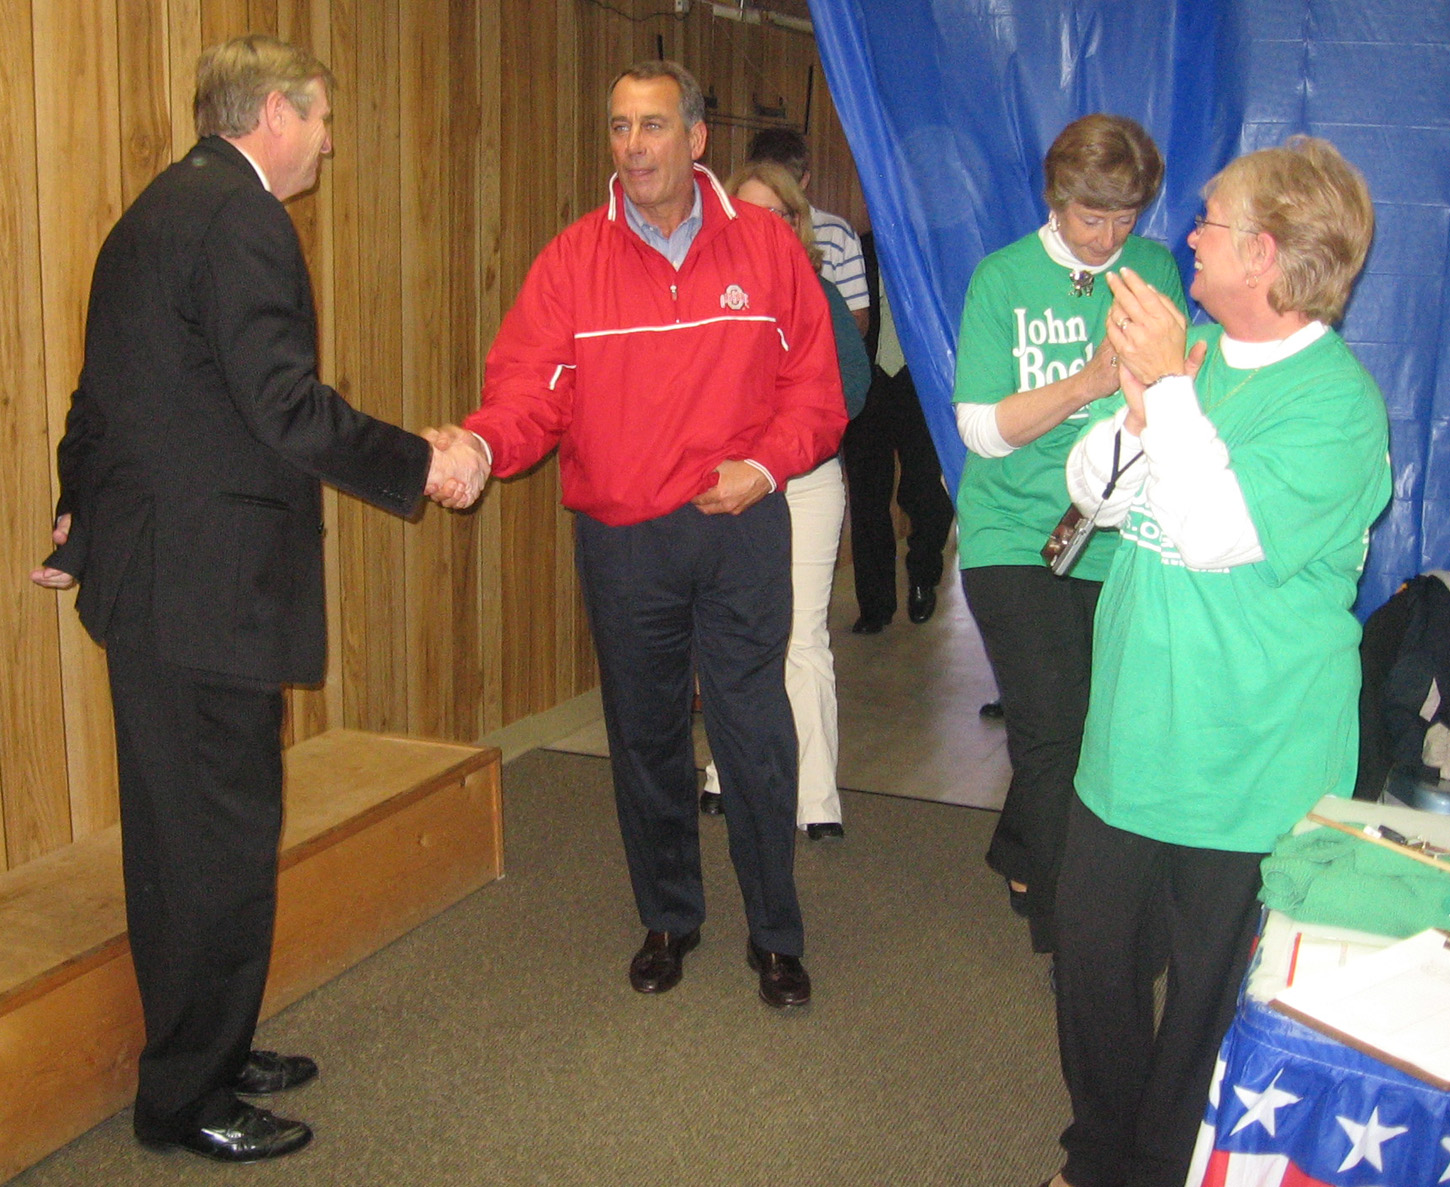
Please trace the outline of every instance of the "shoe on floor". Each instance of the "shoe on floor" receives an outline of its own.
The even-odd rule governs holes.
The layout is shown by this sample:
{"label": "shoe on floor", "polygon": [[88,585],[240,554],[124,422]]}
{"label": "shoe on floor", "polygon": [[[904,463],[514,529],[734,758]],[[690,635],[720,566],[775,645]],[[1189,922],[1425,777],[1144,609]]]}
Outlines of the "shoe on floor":
{"label": "shoe on floor", "polygon": [[318,1065],[307,1056],[282,1056],[267,1050],[253,1050],[230,1087],[237,1093],[243,1095],[267,1095],[296,1087],[313,1079],[318,1074]]}
{"label": "shoe on floor", "polygon": [[907,602],[908,619],[914,624],[920,625],[926,623],[933,615],[937,602],[935,587],[914,584],[909,588]]}
{"label": "shoe on floor", "polygon": [[979,716],[985,719],[998,720],[1003,719],[1005,715],[1001,700],[984,703],[979,709]]}
{"label": "shoe on floor", "polygon": [[762,1000],[772,1007],[783,1008],[808,1004],[811,994],[811,980],[798,957],[762,950],[751,940],[747,940],[747,962],[759,975],[759,990]]}
{"label": "shoe on floor", "polygon": [[663,993],[677,985],[682,976],[683,957],[699,945],[700,932],[698,927],[688,932],[680,934],[658,931],[649,931],[643,945],[633,958],[629,967],[629,982],[637,992],[649,994]]}
{"label": "shoe on floor", "polygon": [[304,1123],[279,1117],[254,1105],[238,1100],[230,1114],[221,1121],[175,1133],[147,1132],[143,1125],[136,1128],[136,1136],[143,1146],[158,1150],[181,1149],[217,1161],[236,1163],[251,1163],[284,1156],[302,1148],[312,1140],[312,1130]]}
{"label": "shoe on floor", "polygon": [[702,814],[710,816],[719,816],[723,814],[723,797],[720,793],[705,791],[700,794],[699,809]]}
{"label": "shoe on floor", "polygon": [[882,618],[867,615],[863,613],[856,621],[851,628],[851,633],[871,635],[880,633],[890,621],[890,617]]}
{"label": "shoe on floor", "polygon": [[838,822],[814,822],[806,825],[805,831],[809,840],[814,841],[826,839],[844,839],[844,827]]}

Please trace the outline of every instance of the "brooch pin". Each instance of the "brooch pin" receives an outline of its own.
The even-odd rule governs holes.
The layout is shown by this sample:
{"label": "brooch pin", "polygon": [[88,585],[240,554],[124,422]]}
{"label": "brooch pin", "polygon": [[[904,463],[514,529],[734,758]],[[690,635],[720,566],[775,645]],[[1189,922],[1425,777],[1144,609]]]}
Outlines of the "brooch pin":
{"label": "brooch pin", "polygon": [[1070,295],[1076,297],[1092,296],[1095,277],[1093,273],[1086,270],[1070,272]]}

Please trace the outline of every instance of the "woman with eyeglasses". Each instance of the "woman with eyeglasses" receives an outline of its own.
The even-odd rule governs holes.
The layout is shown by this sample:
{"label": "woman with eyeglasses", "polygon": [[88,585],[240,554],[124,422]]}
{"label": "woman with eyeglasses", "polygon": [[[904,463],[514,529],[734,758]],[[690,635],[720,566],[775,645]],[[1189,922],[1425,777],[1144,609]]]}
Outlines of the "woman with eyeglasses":
{"label": "woman with eyeglasses", "polygon": [[[1356,778],[1360,626],[1351,612],[1371,526],[1391,494],[1386,411],[1379,388],[1334,331],[1372,239],[1373,210],[1363,177],[1326,141],[1301,136],[1235,160],[1205,186],[1206,212],[1188,238],[1196,259],[1190,293],[1218,323],[1188,329],[1177,305],[1128,268],[1110,278],[1109,347],[1117,353],[1124,400],[1086,433],[1069,458],[1068,484],[1079,507],[1096,507],[1112,456],[1143,456],[1098,514],[1122,532],[1097,610],[1092,690],[1058,896],[1058,1023],[1062,1067],[1074,1110],[1057,1187],[1184,1184],[1220,1044],[1231,1021],[1259,919],[1260,860],[1324,794],[1350,795]],[[1165,1008],[1155,1029],[1154,981],[1167,963]]]}
{"label": "woman with eyeglasses", "polygon": [[[798,826],[812,841],[845,836],[837,781],[838,735],[836,686],[827,619],[845,504],[845,490],[839,458],[832,457],[808,473],[791,478],[785,487],[792,528],[793,623],[786,658],[786,686],[797,730],[799,761]],[[767,208],[790,223],[814,266],[830,306],[847,413],[852,418],[863,408],[870,381],[870,366],[858,326],[836,286],[819,275],[822,254],[814,239],[809,205],[797,181],[783,166],[772,162],[753,162],[732,173],[725,183],[726,192],[740,200]],[[700,808],[708,814],[717,814],[722,803],[715,765],[709,764]]]}
{"label": "woman with eyeglasses", "polygon": [[1149,135],[1132,119],[1099,113],[1072,122],[1057,136],[1044,161],[1047,224],[981,260],[969,284],[959,334],[954,398],[959,429],[969,452],[957,499],[961,580],[1000,690],[1013,777],[987,856],[988,865],[1006,880],[1013,907],[1028,918],[1034,952],[1053,952],[1053,909],[1056,880],[1088,694],[1094,607],[1117,534],[1097,531],[1067,576],[1056,576],[1043,561],[1042,548],[1070,504],[1062,470],[1069,450],[1087,419],[1089,405],[1118,391],[1118,376],[1112,351],[1103,346],[1110,293],[1102,278],[1107,269],[1130,265],[1181,306],[1182,290],[1176,265],[1165,247],[1132,234],[1140,213],[1156,198],[1163,174],[1163,160]]}

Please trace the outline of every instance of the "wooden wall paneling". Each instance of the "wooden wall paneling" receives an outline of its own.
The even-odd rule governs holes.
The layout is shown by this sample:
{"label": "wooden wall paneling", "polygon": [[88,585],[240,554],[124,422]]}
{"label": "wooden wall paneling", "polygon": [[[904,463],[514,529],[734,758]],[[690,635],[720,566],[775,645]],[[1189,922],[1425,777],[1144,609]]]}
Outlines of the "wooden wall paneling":
{"label": "wooden wall paneling", "polygon": [[[403,231],[401,261],[402,366],[403,424],[410,429],[447,422],[455,402],[450,393],[453,340],[449,303],[448,264],[451,228],[448,205],[439,198],[448,192],[447,120],[450,91],[449,14],[445,7],[406,4],[401,8],[399,82],[401,215]],[[457,516],[431,503],[405,535],[403,579],[407,650],[406,683],[409,732],[432,737],[452,737],[455,723],[450,625],[455,617],[448,571]]]}
{"label": "wooden wall paneling", "polygon": [[[85,5],[33,5],[36,147],[39,164],[39,215],[43,324],[31,328],[42,333],[45,353],[45,392],[51,442],[58,442],[83,357],[83,330],[91,273],[101,243],[120,214],[122,191],[118,112],[116,4]],[[114,818],[115,756],[103,652],[88,638],[73,611],[73,595],[64,596],[59,620],[69,786],[60,782],[30,783],[7,794],[7,850],[14,865],[71,840],[74,825],[86,830],[96,822]]]}
{"label": "wooden wall paneling", "polygon": [[7,293],[7,316],[0,320],[0,389],[10,397],[0,400],[0,448],[8,462],[0,469],[0,656],[6,678],[0,684],[0,871],[12,864],[7,851],[7,818],[15,817],[18,838],[24,841],[31,786],[68,790],[57,614],[67,613],[69,600],[30,584],[27,573],[48,553],[53,503],[43,348],[38,329],[42,320],[40,243],[37,234],[38,206],[30,0],[0,0],[0,92],[10,97],[11,116],[0,125],[0,289]]}
{"label": "wooden wall paneling", "polygon": [[166,0],[167,26],[166,82],[170,106],[171,160],[179,160],[196,141],[193,108],[196,63],[204,46],[202,25],[201,0]]}
{"label": "wooden wall paneling", "polygon": [[273,36],[279,36],[279,0],[248,0],[246,32],[264,33]]}
{"label": "wooden wall paneling", "polygon": [[[456,423],[477,405],[482,375],[482,273],[484,212],[481,179],[485,87],[496,89],[497,72],[484,67],[479,0],[451,0],[443,33],[449,68],[440,151],[449,165],[441,205],[450,234],[441,268],[448,288],[445,315],[449,320],[451,347],[445,361],[438,419]],[[447,737],[470,742],[485,733],[484,641],[480,525],[485,517],[480,506],[462,515],[450,515],[443,575],[451,617],[443,621],[434,616],[433,627],[446,645],[451,695]]]}
{"label": "wooden wall paneling", "polygon": [[[333,69],[342,87],[334,122],[335,231],[337,236],[337,387],[355,406],[396,424],[402,419],[401,224],[400,197],[398,0],[334,0]],[[340,552],[342,613],[343,724],[356,728],[405,733],[407,727],[406,628],[403,585],[405,524],[346,495],[340,499],[337,541]]]}
{"label": "wooden wall paneling", "polygon": [[[558,84],[578,77],[580,54],[576,3],[572,0],[555,0],[554,68],[555,126],[560,130],[554,140],[554,204],[559,228],[567,226],[593,205],[582,207],[576,202],[578,164],[574,138],[568,131],[581,123],[581,100],[577,86]],[[554,635],[552,684],[544,693],[546,704],[562,703],[587,687],[587,671],[580,671],[578,642],[581,631],[588,632],[581,621],[582,600],[574,557],[574,515],[556,498],[552,506],[554,571],[553,576]]]}
{"label": "wooden wall paneling", "polygon": [[203,49],[220,42],[252,31],[250,5],[249,0],[202,0],[201,12],[202,18],[201,28]]}
{"label": "wooden wall paneling", "polygon": [[[505,300],[511,305],[535,255],[559,229],[554,211],[557,188],[555,138],[568,133],[555,122],[557,83],[553,69],[555,10],[514,0],[508,0],[503,31],[503,217],[505,252]],[[555,630],[554,577],[556,559],[554,509],[558,497],[557,458],[553,454],[527,472],[499,483],[503,538],[503,617],[508,626],[504,640],[503,676],[504,715],[506,724],[548,706],[547,690],[553,683]]]}
{"label": "wooden wall paneling", "polygon": [[118,36],[122,205],[127,207],[144,188],[171,163],[170,97],[167,88],[167,23],[166,0],[129,0],[125,8],[125,18],[117,21]]}
{"label": "wooden wall paneling", "polygon": [[[479,292],[479,323],[477,330],[478,368],[471,378],[473,389],[463,403],[466,410],[476,406],[487,352],[512,293],[505,291],[503,267],[503,133],[502,118],[504,5],[496,0],[461,0],[460,24],[477,28],[478,171],[475,191],[455,190],[454,202],[476,211],[478,255],[474,268]],[[492,482],[473,516],[478,571],[477,600],[479,617],[478,676],[482,686],[480,737],[504,725],[503,671],[504,661],[502,502],[498,484]],[[467,12],[468,2],[477,8],[476,15]]]}

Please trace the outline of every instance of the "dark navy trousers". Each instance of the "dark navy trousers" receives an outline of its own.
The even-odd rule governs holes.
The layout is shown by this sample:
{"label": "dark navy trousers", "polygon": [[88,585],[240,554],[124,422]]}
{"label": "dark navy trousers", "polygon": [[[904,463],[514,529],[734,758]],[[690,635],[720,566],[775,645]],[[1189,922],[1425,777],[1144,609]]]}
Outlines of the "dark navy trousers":
{"label": "dark navy trousers", "polygon": [[690,721],[694,676],[698,677],[707,733],[720,776],[729,845],[753,941],[766,950],[802,956],[805,937],[793,874],[798,748],[784,682],[784,661],[792,618],[790,519],[784,496],[777,491],[739,515],[705,515],[689,504],[670,514],[629,526],[608,526],[583,514],[578,515],[576,558],[598,655],[619,822],[640,918],[647,929],[678,933],[691,930],[705,919],[699,843],[698,784]]}

